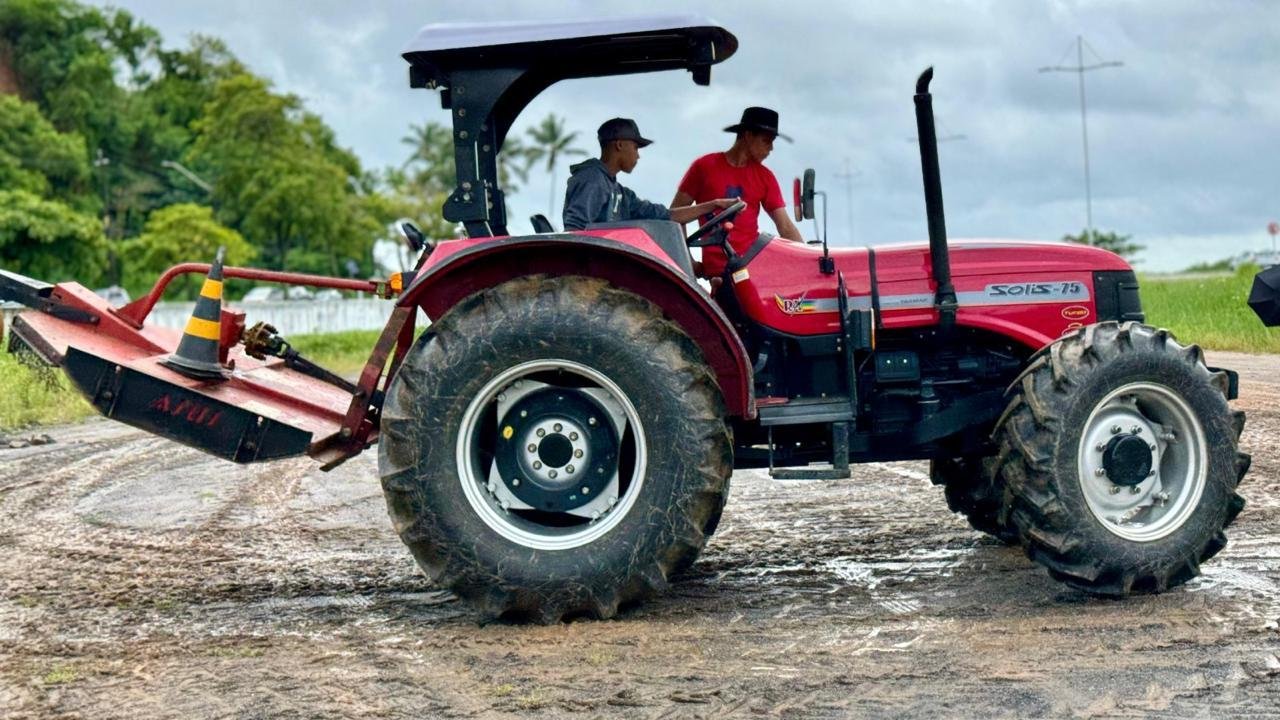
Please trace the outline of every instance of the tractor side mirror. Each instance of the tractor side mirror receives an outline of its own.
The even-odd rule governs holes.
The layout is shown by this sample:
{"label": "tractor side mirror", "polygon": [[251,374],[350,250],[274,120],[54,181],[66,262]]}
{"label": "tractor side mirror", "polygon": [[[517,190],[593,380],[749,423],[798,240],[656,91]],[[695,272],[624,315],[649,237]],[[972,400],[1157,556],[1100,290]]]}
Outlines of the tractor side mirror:
{"label": "tractor side mirror", "polygon": [[814,169],[810,168],[804,171],[803,176],[803,181],[801,189],[801,196],[800,209],[803,219],[813,219],[815,216],[814,204],[815,194],[815,173]]}
{"label": "tractor side mirror", "polygon": [[402,239],[411,252],[416,253],[422,250],[427,244],[425,237],[419,229],[411,221],[402,219],[396,222],[395,226]]}

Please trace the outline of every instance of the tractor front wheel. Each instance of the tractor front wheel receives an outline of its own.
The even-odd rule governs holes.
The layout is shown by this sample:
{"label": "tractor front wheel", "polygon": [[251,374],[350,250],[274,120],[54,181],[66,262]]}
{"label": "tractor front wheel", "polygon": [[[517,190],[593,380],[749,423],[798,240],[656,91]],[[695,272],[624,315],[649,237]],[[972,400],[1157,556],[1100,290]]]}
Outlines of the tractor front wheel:
{"label": "tractor front wheel", "polygon": [[1244,417],[1228,409],[1226,375],[1209,371],[1197,346],[1180,346],[1166,331],[1134,323],[1109,322],[1088,327],[1040,351],[1013,387],[1013,401],[999,425],[999,475],[1008,490],[1008,513],[1030,558],[1047,567],[1053,577],[1092,593],[1115,596],[1165,590],[1199,575],[1200,564],[1226,546],[1225,529],[1245,504],[1235,489],[1249,466],[1249,457],[1237,450]]}
{"label": "tractor front wheel", "polygon": [[538,276],[511,281],[466,299],[453,309],[410,351],[389,389],[383,415],[379,462],[389,512],[400,535],[428,576],[475,605],[482,615],[547,623],[580,616],[608,618],[622,605],[663,590],[670,574],[693,561],[704,545],[725,500],[734,457],[719,390],[696,345],[648,301],[590,278]]}

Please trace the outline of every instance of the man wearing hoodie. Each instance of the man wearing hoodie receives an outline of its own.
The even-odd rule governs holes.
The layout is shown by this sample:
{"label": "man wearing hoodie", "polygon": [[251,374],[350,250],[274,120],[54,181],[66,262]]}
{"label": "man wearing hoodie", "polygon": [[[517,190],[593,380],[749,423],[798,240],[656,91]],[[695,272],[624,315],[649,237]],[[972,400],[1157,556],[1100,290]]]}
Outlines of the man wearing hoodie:
{"label": "man wearing hoodie", "polygon": [[590,224],[620,221],[654,219],[688,223],[701,215],[734,205],[735,199],[724,198],[673,209],[641,199],[632,191],[618,183],[616,177],[619,171],[629,173],[633,171],[639,159],[639,150],[653,142],[642,137],[635,122],[625,118],[614,118],[602,124],[597,133],[602,156],[571,166],[564,205],[563,218],[565,230],[580,230]]}

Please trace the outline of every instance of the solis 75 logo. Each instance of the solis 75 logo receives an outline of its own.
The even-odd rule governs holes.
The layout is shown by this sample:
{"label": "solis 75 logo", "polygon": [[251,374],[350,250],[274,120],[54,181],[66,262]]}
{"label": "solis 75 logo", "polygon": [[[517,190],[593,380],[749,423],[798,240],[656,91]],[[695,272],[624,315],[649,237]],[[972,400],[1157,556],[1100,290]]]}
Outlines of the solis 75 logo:
{"label": "solis 75 logo", "polygon": [[790,315],[801,314],[808,314],[818,312],[817,301],[807,299],[804,295],[794,298],[787,298],[779,295],[775,295],[775,300],[778,307],[782,312]]}

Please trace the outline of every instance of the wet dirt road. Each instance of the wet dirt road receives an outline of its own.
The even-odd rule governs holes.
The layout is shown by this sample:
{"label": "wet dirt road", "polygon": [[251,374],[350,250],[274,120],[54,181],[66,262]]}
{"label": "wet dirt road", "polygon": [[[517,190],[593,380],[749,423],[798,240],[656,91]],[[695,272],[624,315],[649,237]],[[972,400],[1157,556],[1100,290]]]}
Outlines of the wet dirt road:
{"label": "wet dirt road", "polygon": [[1231,543],[1191,584],[1163,595],[1112,601],[1093,599],[1059,585],[1021,555],[969,529],[928,482],[923,462],[859,466],[852,481],[801,483],[772,481],[759,471],[737,473],[722,526],[691,574],[675,583],[670,594],[610,621],[543,627],[476,625],[464,606],[424,581],[389,526],[371,452],[326,475],[304,460],[241,468],[104,420],[52,429],[53,444],[0,450],[0,716],[11,718],[478,717],[1100,717],[1274,717],[1280,705],[1280,357],[1210,354],[1210,361],[1242,372],[1240,407],[1250,413],[1242,444],[1255,460],[1241,492],[1249,503],[1230,532]]}

